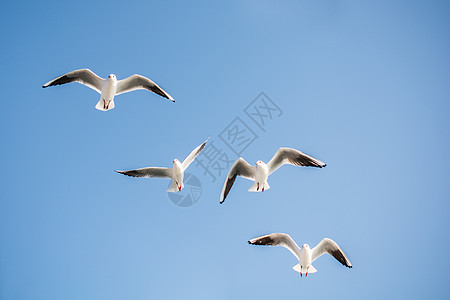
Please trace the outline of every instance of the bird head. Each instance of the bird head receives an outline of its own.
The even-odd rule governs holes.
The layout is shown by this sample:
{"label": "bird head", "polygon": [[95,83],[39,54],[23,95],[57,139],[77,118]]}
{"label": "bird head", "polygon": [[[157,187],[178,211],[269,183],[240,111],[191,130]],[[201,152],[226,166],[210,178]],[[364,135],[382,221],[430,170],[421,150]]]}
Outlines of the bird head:
{"label": "bird head", "polygon": [[110,74],[108,77],[108,78],[113,80],[117,80],[115,75],[114,74]]}
{"label": "bird head", "polygon": [[260,160],[256,162],[257,167],[258,165],[262,165],[264,163]]}
{"label": "bird head", "polygon": [[307,244],[303,244],[302,248],[306,249],[310,249],[309,245]]}
{"label": "bird head", "polygon": [[173,162],[174,166],[176,164],[179,164],[180,163],[178,159],[174,159]]}

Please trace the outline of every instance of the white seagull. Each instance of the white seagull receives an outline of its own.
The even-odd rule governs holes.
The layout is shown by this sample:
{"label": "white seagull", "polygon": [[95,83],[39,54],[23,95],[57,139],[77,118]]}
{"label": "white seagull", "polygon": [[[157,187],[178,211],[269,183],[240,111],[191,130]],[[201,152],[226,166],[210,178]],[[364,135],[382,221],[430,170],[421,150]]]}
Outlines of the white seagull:
{"label": "white seagull", "polygon": [[328,238],[324,238],[317,246],[312,249],[311,250],[308,244],[303,244],[301,249],[288,234],[280,233],[275,233],[267,235],[261,236],[248,241],[249,244],[260,245],[281,246],[289,250],[298,259],[299,263],[292,268],[299,273],[301,277],[304,271],[306,276],[310,273],[314,273],[318,271],[311,265],[315,260],[324,254],[327,253],[331,255],[343,265],[352,269],[352,265],[347,257],[337,244],[337,243]]}
{"label": "white seagull", "polygon": [[122,171],[116,170],[116,172],[129,176],[133,177],[162,178],[171,178],[173,182],[169,187],[167,191],[170,192],[176,192],[181,191],[184,187],[183,180],[185,171],[188,167],[194,160],[204,148],[209,138],[206,141],[192,151],[186,159],[181,163],[178,159],[174,159],[173,162],[172,168],[155,167],[151,167],[133,170],[126,171]]}
{"label": "white seagull", "polygon": [[173,98],[155,83],[149,79],[140,75],[135,74],[125,79],[118,81],[114,74],[110,74],[108,78],[104,79],[96,75],[95,73],[88,69],[80,69],[68,73],[48,82],[42,88],[74,82],[80,83],[96,91],[101,94],[101,97],[95,108],[102,111],[106,111],[115,108],[114,99],[115,96],[124,93],[140,89],[145,89],[155,93],[161,96],[169,99],[175,102]]}
{"label": "white seagull", "polygon": [[256,166],[252,166],[249,164],[241,157],[235,161],[228,174],[223,186],[220,199],[220,203],[223,203],[235,181],[237,176],[239,176],[255,182],[248,191],[253,192],[262,192],[269,189],[270,187],[267,181],[268,178],[272,173],[285,164],[289,164],[297,166],[308,166],[321,168],[326,166],[326,164],[298,150],[290,148],[280,148],[268,163],[266,164],[260,160],[256,162]]}

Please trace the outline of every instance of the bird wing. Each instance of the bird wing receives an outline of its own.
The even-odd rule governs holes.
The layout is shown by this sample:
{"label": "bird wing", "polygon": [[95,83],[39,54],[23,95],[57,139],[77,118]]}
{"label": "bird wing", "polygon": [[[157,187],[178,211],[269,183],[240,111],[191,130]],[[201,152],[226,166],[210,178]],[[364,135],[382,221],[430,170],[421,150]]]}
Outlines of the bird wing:
{"label": "bird wing", "polygon": [[337,244],[337,243],[332,240],[328,238],[324,238],[317,246],[312,249],[312,262],[313,262],[322,255],[326,253],[330,254],[332,256],[337,260],[343,265],[349,268],[352,268],[352,265],[347,257]]}
{"label": "bird wing", "polygon": [[285,164],[289,164],[297,166],[306,166],[317,167],[321,168],[326,166],[326,164],[302,152],[295,149],[289,148],[280,148],[268,163],[269,175]]}
{"label": "bird wing", "polygon": [[235,161],[235,162],[231,168],[224,183],[222,190],[220,199],[220,203],[223,203],[235,181],[238,175],[250,180],[255,180],[255,167],[248,164],[242,157]]}
{"label": "bird wing", "polygon": [[182,165],[184,172],[188,167],[200,153],[204,148],[209,139],[209,137],[206,141],[199,146],[194,149],[186,158],[183,162]]}
{"label": "bird wing", "polygon": [[150,177],[159,178],[171,178],[171,169],[167,168],[154,167],[150,167],[148,168],[144,168],[126,171],[122,171],[116,170],[116,172],[129,176],[134,177],[143,177],[152,178]]}
{"label": "bird wing", "polygon": [[149,79],[140,75],[136,74],[122,80],[119,80],[117,86],[116,95],[140,89],[145,89],[155,93],[161,96],[169,99],[175,102],[173,98],[166,92],[155,83]]}
{"label": "bird wing", "polygon": [[55,79],[50,81],[43,85],[43,89],[50,86],[60,85],[72,82],[77,82],[87,86],[92,89],[100,93],[101,93],[102,86],[104,79],[96,75],[95,73],[88,69],[81,69],[70,72]]}
{"label": "bird wing", "polygon": [[300,260],[300,249],[293,239],[287,234],[281,233],[274,233],[262,236],[261,236],[248,241],[249,244],[258,245],[259,245],[281,246],[287,249],[293,254],[297,257],[298,260]]}

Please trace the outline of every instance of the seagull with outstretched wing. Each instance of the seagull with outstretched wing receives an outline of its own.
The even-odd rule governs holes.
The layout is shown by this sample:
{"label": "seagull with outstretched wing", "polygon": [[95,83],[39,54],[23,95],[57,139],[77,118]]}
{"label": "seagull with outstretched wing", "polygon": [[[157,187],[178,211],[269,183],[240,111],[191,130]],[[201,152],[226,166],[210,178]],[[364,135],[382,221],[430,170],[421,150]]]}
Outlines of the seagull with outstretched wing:
{"label": "seagull with outstretched wing", "polygon": [[172,179],[172,183],[169,187],[167,191],[170,192],[176,192],[181,191],[184,187],[183,181],[184,177],[184,173],[189,166],[191,164],[204,148],[209,138],[203,143],[194,149],[182,163],[177,159],[173,159],[173,164],[171,168],[155,167],[151,167],[132,170],[124,171],[115,170],[117,172],[128,176],[135,177],[160,178],[168,178]]}
{"label": "seagull with outstretched wing", "polygon": [[274,233],[255,238],[248,241],[249,244],[260,245],[281,246],[289,250],[298,259],[299,263],[292,268],[299,273],[301,277],[304,272],[306,277],[310,273],[314,273],[318,271],[311,265],[315,260],[326,253],[332,256],[343,265],[352,269],[352,265],[347,257],[335,241],[325,237],[317,246],[312,249],[311,250],[308,244],[303,244],[301,249],[288,234],[280,233]]}
{"label": "seagull with outstretched wing", "polygon": [[223,186],[220,199],[220,203],[224,202],[229,192],[235,181],[237,176],[240,176],[255,182],[249,189],[250,192],[261,192],[269,189],[270,187],[267,181],[268,177],[275,171],[282,166],[286,164],[297,166],[316,167],[321,168],[326,166],[326,164],[298,150],[290,148],[280,148],[267,164],[260,160],[256,162],[256,166],[252,166],[245,161],[242,157],[236,160],[229,172]]}
{"label": "seagull with outstretched wing", "polygon": [[70,72],[50,81],[43,85],[43,88],[74,82],[80,83],[92,89],[101,94],[101,97],[95,108],[102,111],[106,111],[115,108],[114,100],[114,96],[124,93],[140,89],[145,89],[157,94],[174,102],[174,99],[166,92],[155,83],[149,79],[143,76],[135,74],[125,79],[118,81],[114,74],[110,74],[107,79],[103,79],[90,70],[88,69],[81,69]]}

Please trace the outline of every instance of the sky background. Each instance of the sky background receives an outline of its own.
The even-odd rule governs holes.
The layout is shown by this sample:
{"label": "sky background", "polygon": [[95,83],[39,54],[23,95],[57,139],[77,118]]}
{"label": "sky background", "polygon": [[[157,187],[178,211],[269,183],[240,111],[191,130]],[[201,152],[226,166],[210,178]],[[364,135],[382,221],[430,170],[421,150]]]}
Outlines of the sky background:
{"label": "sky background", "polygon": [[[111,1],[5,1],[0,4],[1,62],[0,232],[0,299],[297,299],[301,297],[348,299],[449,299],[450,206],[448,202],[450,105],[450,5],[449,1]],[[194,163],[188,170],[202,182],[202,196],[195,205],[185,208],[176,207],[167,197],[168,180],[131,178],[115,173],[114,169],[131,169],[150,166],[170,166],[173,158],[183,159],[209,136],[233,160],[237,158],[218,136],[236,116],[253,128],[258,137],[241,155],[249,162],[268,161],[280,146],[296,148],[328,163],[325,169],[284,167],[269,178],[271,189],[263,193],[248,193],[251,182],[238,178],[224,205],[218,204],[225,173],[214,182]],[[149,77],[170,93],[176,100],[175,104],[145,90],[117,96],[115,109],[104,113],[94,109],[100,95],[77,83],[42,89],[45,82],[79,68],[89,68],[104,78],[113,72],[120,80],[136,73]],[[328,255],[313,263],[318,272],[303,279],[290,268],[298,262],[287,250],[279,247],[257,247],[246,244],[248,239],[274,232],[289,233],[297,243],[315,245],[326,236],[339,243],[355,267],[348,270]],[[244,109],[262,91],[284,111],[261,132],[244,113]]]}

